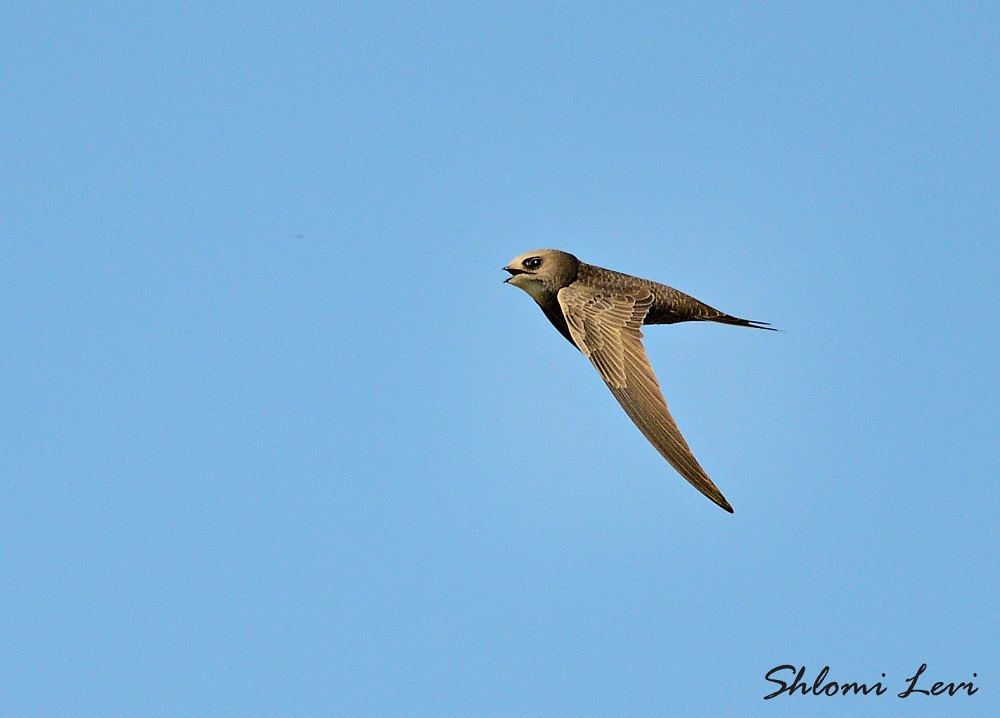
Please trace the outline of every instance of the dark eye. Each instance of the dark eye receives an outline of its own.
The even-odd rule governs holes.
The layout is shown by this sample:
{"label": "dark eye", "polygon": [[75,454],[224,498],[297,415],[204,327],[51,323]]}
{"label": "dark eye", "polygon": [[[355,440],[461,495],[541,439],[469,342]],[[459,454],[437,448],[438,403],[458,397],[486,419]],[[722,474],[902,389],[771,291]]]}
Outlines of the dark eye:
{"label": "dark eye", "polygon": [[532,257],[523,261],[523,264],[527,269],[534,270],[538,269],[542,264],[542,259],[539,257]]}

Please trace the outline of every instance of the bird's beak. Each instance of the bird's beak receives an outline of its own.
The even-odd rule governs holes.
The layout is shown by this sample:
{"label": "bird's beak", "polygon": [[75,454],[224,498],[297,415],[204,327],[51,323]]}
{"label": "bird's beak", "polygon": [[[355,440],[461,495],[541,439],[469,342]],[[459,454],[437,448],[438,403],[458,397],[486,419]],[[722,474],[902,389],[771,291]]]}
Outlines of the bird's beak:
{"label": "bird's beak", "polygon": [[508,265],[502,268],[504,272],[505,271],[509,272],[512,275],[503,281],[508,284],[515,275],[527,273],[526,271],[518,268],[513,267]]}

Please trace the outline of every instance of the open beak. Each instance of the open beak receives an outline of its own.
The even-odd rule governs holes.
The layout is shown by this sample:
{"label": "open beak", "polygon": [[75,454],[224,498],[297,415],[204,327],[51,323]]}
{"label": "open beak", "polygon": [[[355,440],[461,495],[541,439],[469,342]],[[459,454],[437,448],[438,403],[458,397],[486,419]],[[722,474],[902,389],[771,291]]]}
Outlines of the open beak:
{"label": "open beak", "polygon": [[506,266],[501,269],[508,272],[512,275],[503,281],[508,284],[512,278],[517,275],[527,273],[526,270],[524,270],[510,266]]}

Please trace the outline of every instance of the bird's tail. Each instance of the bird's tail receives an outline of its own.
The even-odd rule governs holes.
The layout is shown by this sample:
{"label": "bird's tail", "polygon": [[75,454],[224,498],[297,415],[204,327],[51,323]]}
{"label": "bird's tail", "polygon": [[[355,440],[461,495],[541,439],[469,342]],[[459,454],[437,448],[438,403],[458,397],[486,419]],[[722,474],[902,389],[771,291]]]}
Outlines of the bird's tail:
{"label": "bird's tail", "polygon": [[703,320],[716,322],[730,325],[746,327],[771,331],[780,331],[766,322],[744,319],[729,315],[721,312],[719,316],[711,317],[707,317]]}

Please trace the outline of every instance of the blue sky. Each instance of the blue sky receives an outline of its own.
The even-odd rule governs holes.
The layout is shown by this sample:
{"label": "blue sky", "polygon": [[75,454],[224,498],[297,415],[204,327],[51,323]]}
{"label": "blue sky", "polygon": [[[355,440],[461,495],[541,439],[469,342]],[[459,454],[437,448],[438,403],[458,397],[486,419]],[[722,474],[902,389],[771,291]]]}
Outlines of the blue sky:
{"label": "blue sky", "polygon": [[[996,715],[999,709],[997,487],[1000,270],[1000,11],[995,4],[627,4],[472,3],[382,4],[38,4],[13,2],[0,9],[0,337],[0,559],[0,713],[11,716],[116,715]],[[589,363],[553,329],[527,295],[502,283],[502,265],[537,246],[567,249],[586,261],[670,284],[724,310],[781,327],[780,335],[715,325],[650,326],[645,345],[675,416],[697,456],[737,510],[731,517],[698,494],[668,467],[624,416]],[[806,665],[809,682],[827,664],[835,681],[886,681],[886,696],[774,698],[764,674],[779,664]],[[976,681],[976,696],[895,698],[923,662],[930,681]]]}

